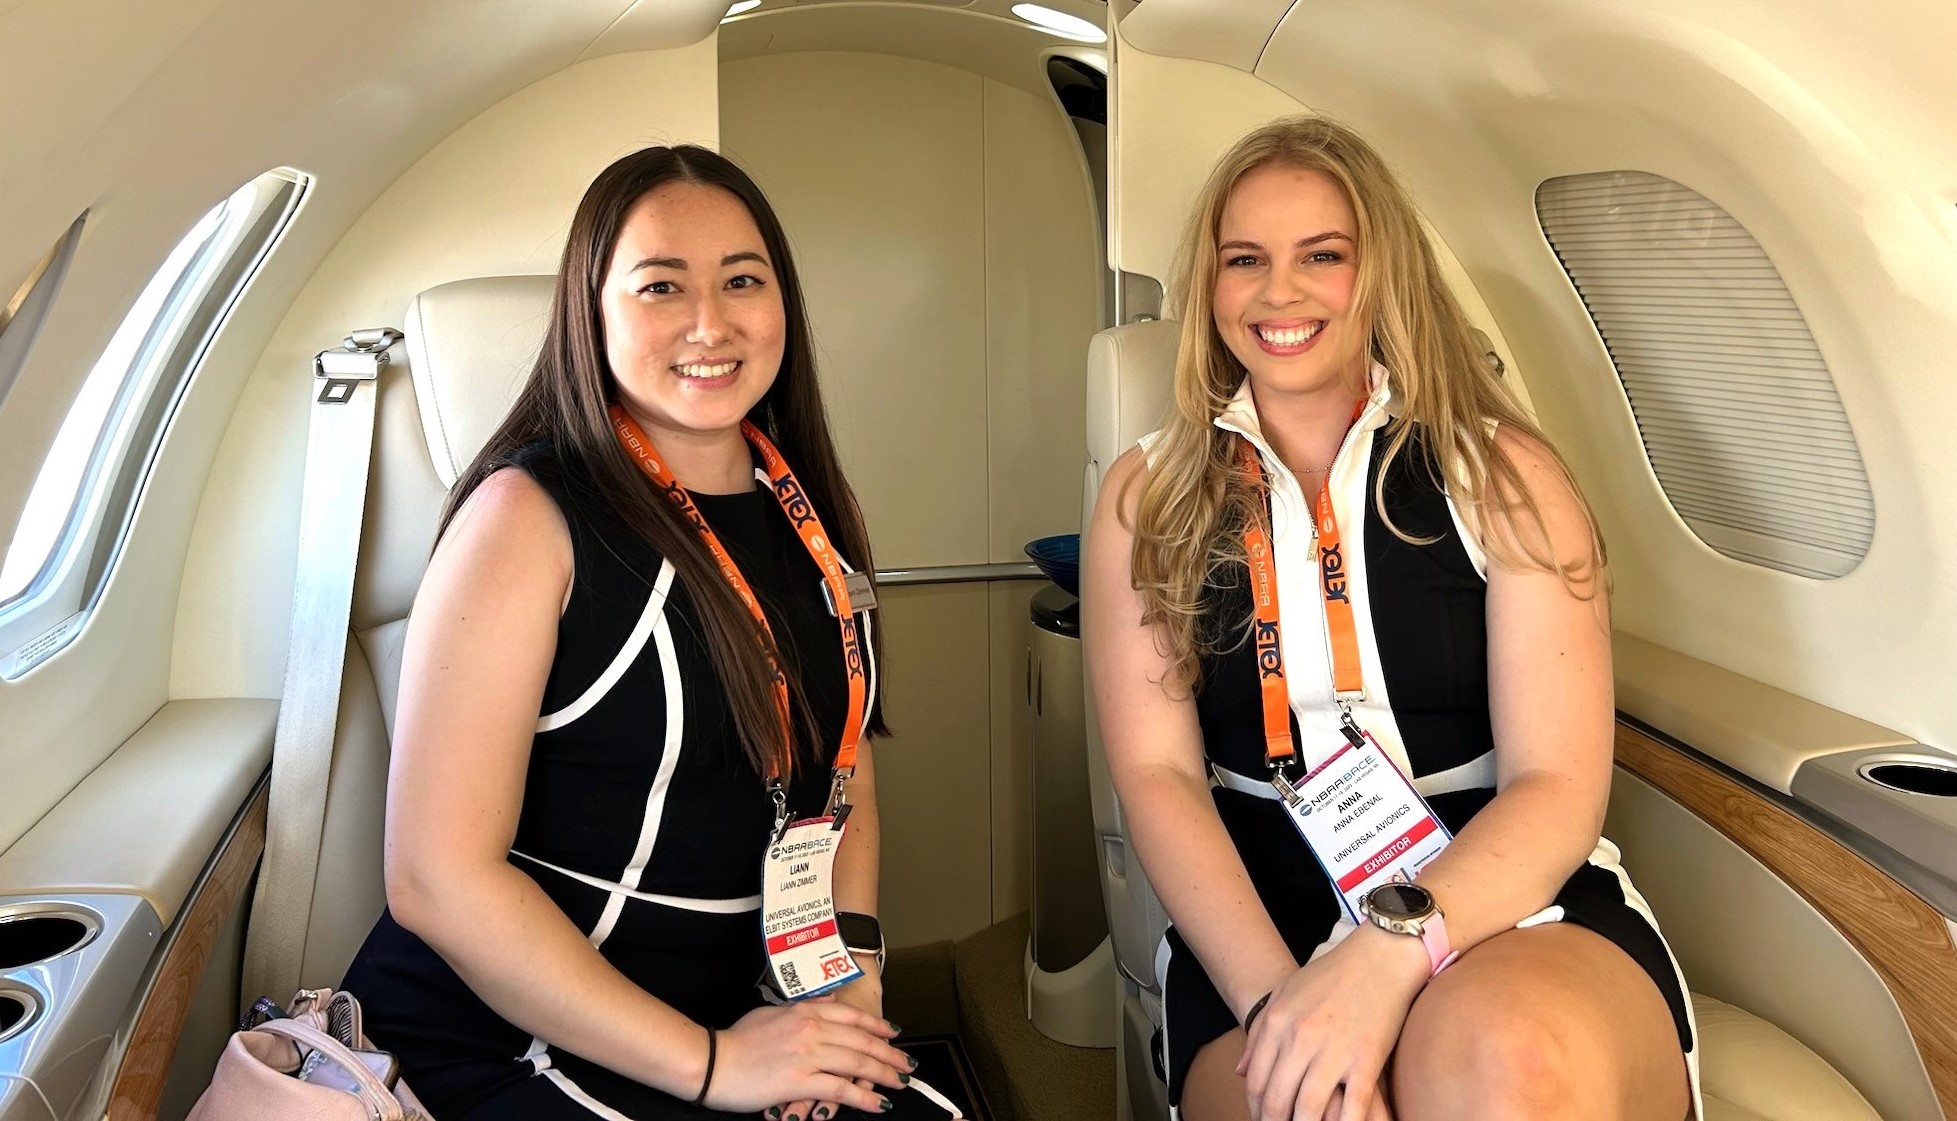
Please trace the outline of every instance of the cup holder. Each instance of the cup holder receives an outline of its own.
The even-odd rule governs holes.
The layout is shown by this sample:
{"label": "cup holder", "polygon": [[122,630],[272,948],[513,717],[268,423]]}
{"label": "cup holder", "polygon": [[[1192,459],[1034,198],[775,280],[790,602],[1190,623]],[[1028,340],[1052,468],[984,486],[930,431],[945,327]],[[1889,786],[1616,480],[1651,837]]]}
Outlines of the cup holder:
{"label": "cup holder", "polygon": [[101,920],[92,913],[69,905],[49,903],[45,904],[26,904],[0,909],[0,970],[19,968],[47,961],[79,949],[88,944],[101,930]]}
{"label": "cup holder", "polygon": [[0,989],[0,1041],[4,1041],[23,1031],[33,1023],[40,1011],[39,1001],[30,990],[10,989]]}
{"label": "cup holder", "polygon": [[1858,767],[1858,772],[1865,780],[1890,789],[1935,797],[1957,799],[1957,765],[1920,758],[1873,760]]}

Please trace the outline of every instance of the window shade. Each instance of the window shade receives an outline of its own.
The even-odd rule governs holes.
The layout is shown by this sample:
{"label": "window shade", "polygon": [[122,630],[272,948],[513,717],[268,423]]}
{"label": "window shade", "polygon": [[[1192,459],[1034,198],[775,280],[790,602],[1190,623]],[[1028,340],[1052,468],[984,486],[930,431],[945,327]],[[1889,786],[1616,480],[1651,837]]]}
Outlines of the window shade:
{"label": "window shade", "polygon": [[1751,234],[1717,204],[1677,182],[1645,172],[1617,171],[1554,178],[1539,186],[1535,204],[1544,233],[1593,319],[1629,400],[1654,473],[1680,517],[1707,545],[1732,558],[1816,579],[1835,578],[1853,569],[1866,554],[1874,526],[1873,501],[1859,449],[1827,367],[1777,269]]}

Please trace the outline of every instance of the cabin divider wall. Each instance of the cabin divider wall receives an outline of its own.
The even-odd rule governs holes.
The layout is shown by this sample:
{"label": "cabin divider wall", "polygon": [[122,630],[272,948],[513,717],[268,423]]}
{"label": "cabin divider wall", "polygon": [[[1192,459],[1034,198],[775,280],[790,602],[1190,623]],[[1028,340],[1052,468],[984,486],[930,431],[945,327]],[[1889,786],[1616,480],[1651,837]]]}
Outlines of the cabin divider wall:
{"label": "cabin divider wall", "polygon": [[[1085,433],[1085,358],[1088,339],[1099,326],[1101,273],[1095,204],[1077,139],[1058,103],[965,69],[885,54],[810,51],[725,60],[721,70],[722,148],[755,175],[783,218],[808,295],[826,398],[845,467],[862,501],[880,569],[1022,561],[1025,541],[1078,528]],[[1028,600],[1039,583],[1024,581],[893,587],[883,593],[887,712],[895,733],[876,753],[884,838],[882,912],[893,946],[960,937],[1027,908],[1031,814],[1031,728],[1024,700]]]}

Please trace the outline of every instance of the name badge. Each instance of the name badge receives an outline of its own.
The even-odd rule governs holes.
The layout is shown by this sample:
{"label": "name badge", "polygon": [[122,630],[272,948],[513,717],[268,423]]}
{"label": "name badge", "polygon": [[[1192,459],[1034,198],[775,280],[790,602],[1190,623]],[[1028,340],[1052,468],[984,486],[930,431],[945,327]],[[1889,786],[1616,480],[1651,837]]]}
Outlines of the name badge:
{"label": "name badge", "polygon": [[839,934],[832,891],[833,859],[844,835],[843,822],[831,816],[794,822],[766,852],[763,886],[763,928],[772,980],[777,991],[788,1000],[800,1000],[828,992],[862,975]]}
{"label": "name badge", "polygon": [[1363,746],[1348,744],[1304,778],[1282,802],[1293,824],[1337,888],[1348,920],[1363,923],[1359,902],[1374,887],[1392,880],[1410,880],[1445,848],[1452,836],[1370,734],[1365,732]]}
{"label": "name badge", "polygon": [[[877,601],[870,575],[862,572],[852,572],[844,574],[844,581],[853,613],[877,609]],[[832,617],[838,614],[835,599],[826,580],[819,583],[827,610]]]}

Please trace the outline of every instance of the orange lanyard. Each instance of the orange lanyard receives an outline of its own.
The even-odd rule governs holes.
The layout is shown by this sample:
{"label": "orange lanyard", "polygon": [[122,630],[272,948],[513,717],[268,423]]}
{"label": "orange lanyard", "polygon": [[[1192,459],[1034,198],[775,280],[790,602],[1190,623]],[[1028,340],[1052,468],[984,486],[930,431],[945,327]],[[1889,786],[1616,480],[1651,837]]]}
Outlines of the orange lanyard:
{"label": "orange lanyard", "polygon": [[[1282,657],[1280,611],[1273,547],[1262,519],[1254,517],[1243,533],[1255,609],[1254,650],[1259,671],[1267,763],[1276,772],[1297,753],[1291,729],[1290,701]],[[1339,528],[1331,499],[1329,470],[1315,501],[1320,594],[1325,614],[1335,698],[1342,714],[1342,733],[1357,747],[1364,741],[1350,713],[1351,702],[1364,698],[1364,678]],[[1239,450],[1244,477],[1254,488],[1262,489],[1264,474],[1257,450],[1246,437]],[[1355,406],[1354,422],[1365,408],[1363,401]]]}
{"label": "orange lanyard", "polygon": [[[751,423],[743,421],[742,434],[760,454],[776,500],[822,572],[836,609],[848,683],[848,703],[834,770],[830,811],[840,805],[842,784],[852,776],[867,703],[863,656],[841,559],[799,481],[774,445]],[[645,434],[621,406],[610,407],[612,424],[626,450],[701,536],[726,579],[769,640],[768,654],[776,702],[785,736],[789,728],[789,692],[779,666],[775,664],[772,631],[759,602],[738,566]],[[767,779],[780,810],[786,804],[781,776],[772,767]]]}

